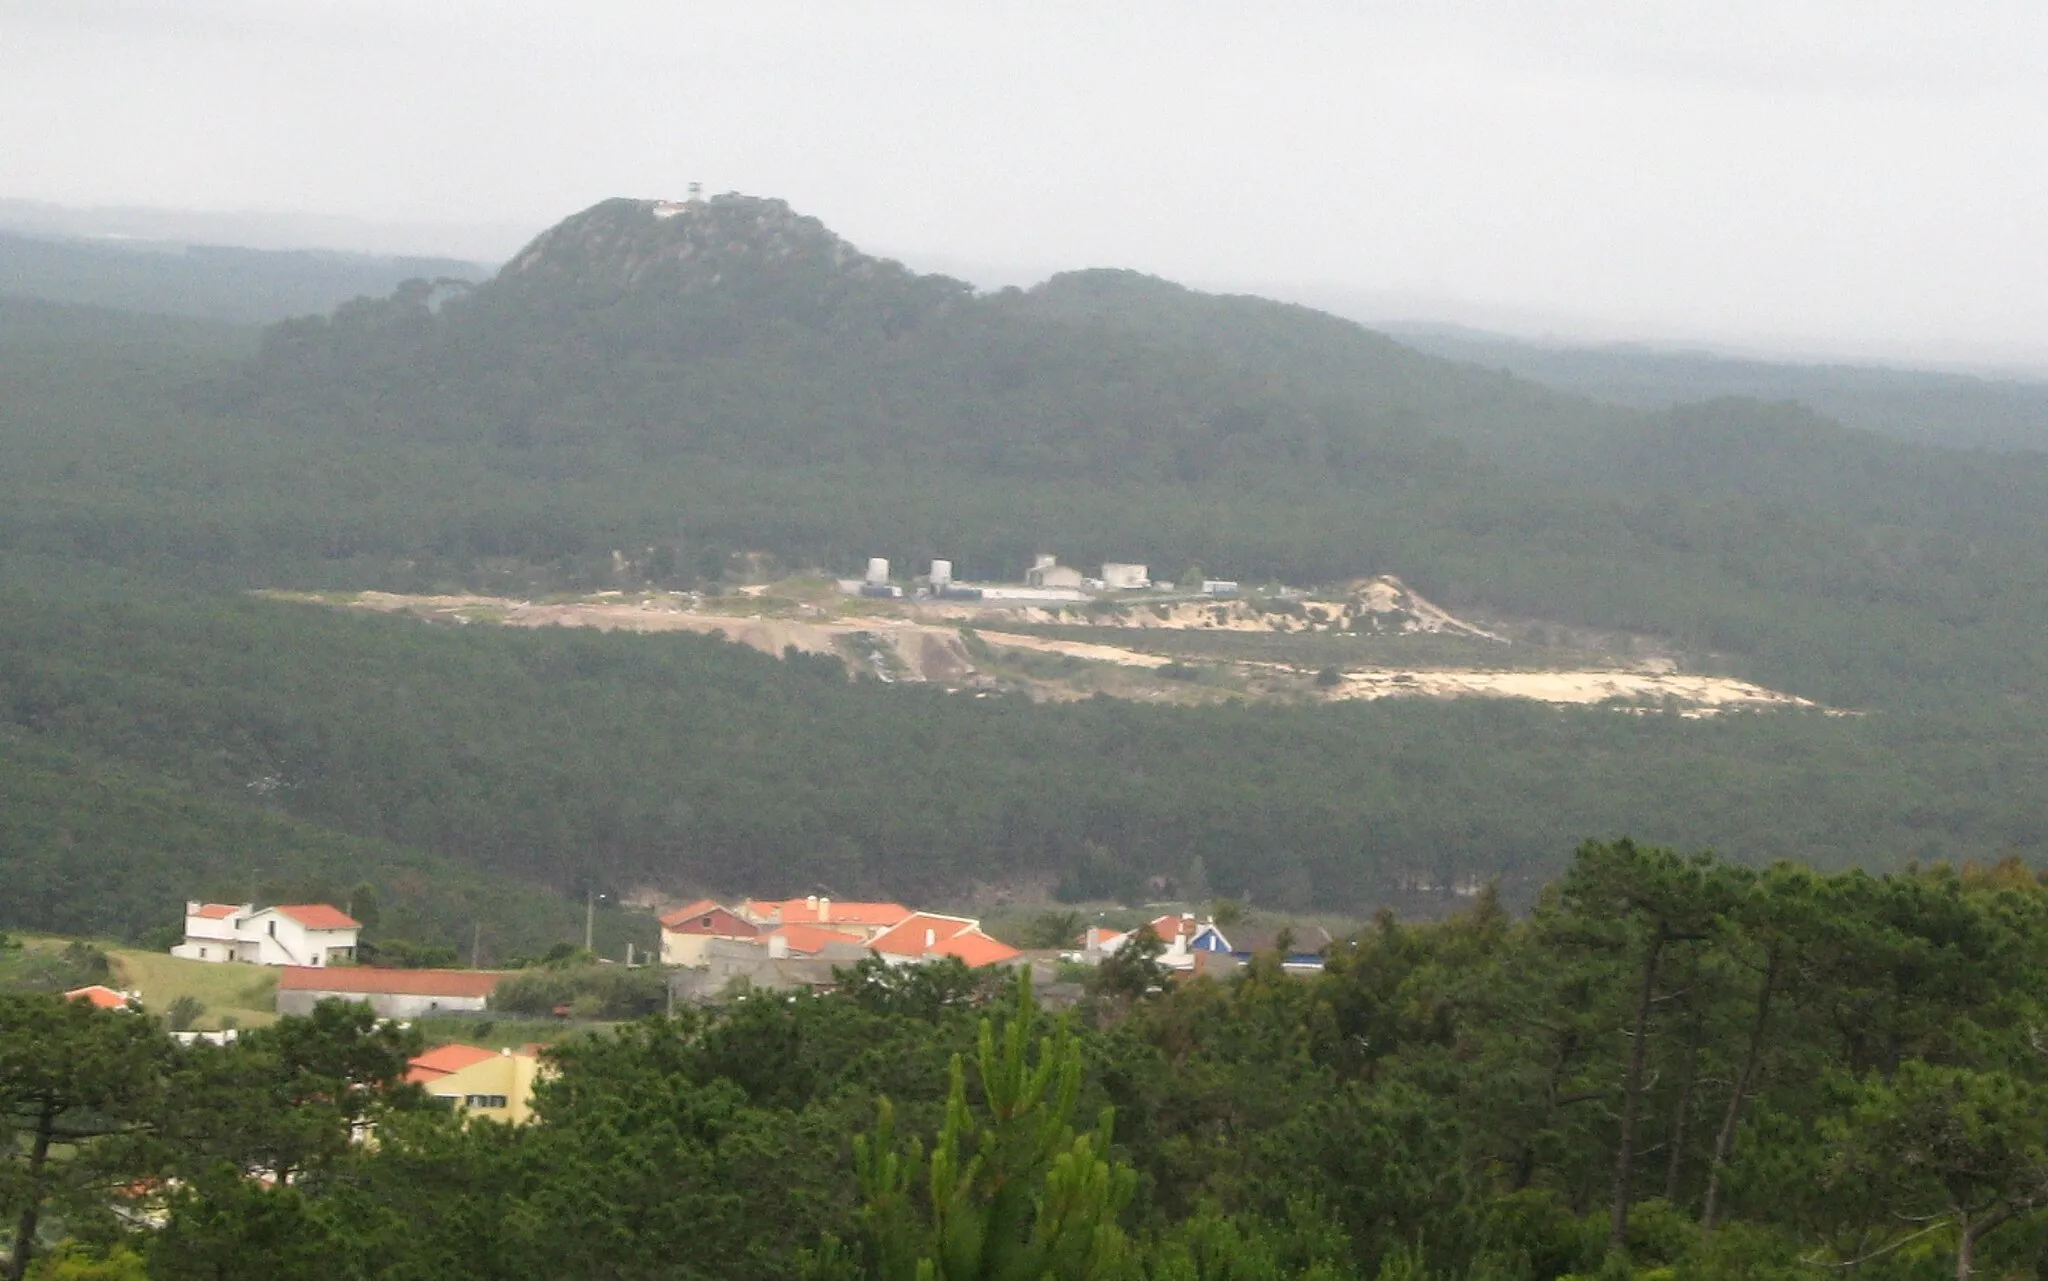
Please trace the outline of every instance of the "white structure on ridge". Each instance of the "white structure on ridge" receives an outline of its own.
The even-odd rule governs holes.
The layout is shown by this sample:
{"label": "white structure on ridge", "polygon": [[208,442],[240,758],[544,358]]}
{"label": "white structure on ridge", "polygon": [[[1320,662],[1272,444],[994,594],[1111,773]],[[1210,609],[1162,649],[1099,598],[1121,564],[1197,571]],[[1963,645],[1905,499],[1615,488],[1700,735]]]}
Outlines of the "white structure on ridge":
{"label": "white structure on ridge", "polygon": [[1107,590],[1143,590],[1151,585],[1147,566],[1142,564],[1108,562],[1103,564],[1100,577]]}
{"label": "white structure on ridge", "polygon": [[875,557],[868,560],[865,582],[867,586],[883,586],[889,583],[889,562],[887,558]]}
{"label": "white structure on ridge", "polygon": [[279,905],[256,910],[253,904],[211,904],[187,901],[184,941],[170,950],[173,957],[217,963],[240,962],[268,965],[318,967],[354,961],[360,924],[333,906],[322,904]]}
{"label": "white structure on ridge", "polygon": [[942,591],[951,585],[953,566],[950,560],[933,559],[928,578],[930,587],[935,591]]}

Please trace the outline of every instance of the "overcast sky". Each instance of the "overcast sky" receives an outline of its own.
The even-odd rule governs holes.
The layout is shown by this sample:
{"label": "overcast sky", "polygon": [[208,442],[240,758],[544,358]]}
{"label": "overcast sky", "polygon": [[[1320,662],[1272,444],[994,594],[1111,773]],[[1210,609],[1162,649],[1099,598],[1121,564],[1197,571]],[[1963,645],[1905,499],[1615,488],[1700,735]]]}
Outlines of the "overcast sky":
{"label": "overcast sky", "polygon": [[1589,336],[1701,340],[1783,351],[2048,366],[2048,4],[2041,0],[1725,0],[1680,5],[1624,0],[1246,2],[776,3],[763,0],[0,0],[0,196],[57,202],[313,212],[410,225],[408,249],[495,252],[606,195],[679,196],[687,184],[784,197],[864,247],[992,285],[1082,265],[1130,266],[1194,283],[1255,288],[1375,312]]}

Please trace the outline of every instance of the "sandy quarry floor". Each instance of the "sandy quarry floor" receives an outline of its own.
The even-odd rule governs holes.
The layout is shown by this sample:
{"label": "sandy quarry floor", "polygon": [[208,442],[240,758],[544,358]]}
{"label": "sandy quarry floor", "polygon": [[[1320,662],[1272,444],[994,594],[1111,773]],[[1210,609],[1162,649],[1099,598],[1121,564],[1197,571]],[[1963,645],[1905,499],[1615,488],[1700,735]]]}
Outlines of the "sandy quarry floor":
{"label": "sandy quarry floor", "polygon": [[[451,621],[527,627],[577,626],[645,632],[720,633],[727,639],[779,657],[787,650],[838,655],[863,664],[885,678],[954,684],[977,674],[956,622],[922,610],[920,620],[868,615],[804,618],[708,612],[668,599],[539,603],[478,596],[409,596],[366,591],[342,603],[355,608]],[[1596,705],[1618,700],[1644,711],[1674,704],[1686,716],[1713,715],[1726,710],[1784,710],[1817,707],[1811,701],[1734,678],[1678,672],[1668,660],[1656,659],[1629,666],[1542,671],[1447,668],[1347,671],[1338,686],[1314,689],[1311,696],[1327,700],[1491,697],[1527,699],[1561,705]],[[1107,643],[1058,639],[982,628],[977,633],[994,650],[1050,654],[1128,669],[1156,670],[1178,662],[1215,663],[1139,651]],[[1284,663],[1241,661],[1222,665],[1306,691],[1314,672]],[[1430,628],[1493,638],[1491,634],[1443,615]],[[1036,610],[1010,612],[1016,622],[1030,622]],[[972,618],[985,622],[991,612],[977,610]],[[1411,600],[1402,602],[1411,613],[1422,613]]]}

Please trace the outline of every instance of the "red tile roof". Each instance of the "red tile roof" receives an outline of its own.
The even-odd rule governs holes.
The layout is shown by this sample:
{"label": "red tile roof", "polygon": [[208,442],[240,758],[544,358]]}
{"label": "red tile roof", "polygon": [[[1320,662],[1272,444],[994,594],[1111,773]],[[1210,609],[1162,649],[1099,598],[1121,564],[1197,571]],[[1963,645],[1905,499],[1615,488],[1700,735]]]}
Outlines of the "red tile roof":
{"label": "red tile roof", "polygon": [[1019,950],[982,933],[977,929],[969,929],[937,943],[930,951],[934,954],[959,958],[971,967],[977,967],[1014,961],[1022,955]]}
{"label": "red tile roof", "polygon": [[746,912],[758,919],[774,921],[779,924],[848,925],[883,927],[895,925],[911,915],[911,909],[894,902],[844,902],[827,898],[798,898],[786,900],[748,900],[744,905]]}
{"label": "red tile roof", "polygon": [[329,930],[360,929],[360,923],[339,910],[327,904],[296,904],[292,905],[277,905],[272,909],[311,930]]}
{"label": "red tile roof", "polygon": [[869,945],[874,951],[907,956],[921,956],[932,950],[937,944],[975,927],[977,923],[970,919],[919,912],[911,915],[870,941]]}
{"label": "red tile roof", "polygon": [[658,918],[660,923],[665,926],[673,927],[690,918],[700,916],[713,911],[725,910],[722,905],[706,898],[663,914]]}
{"label": "red tile roof", "polygon": [[406,1080],[413,1082],[426,1083],[472,1065],[498,1057],[498,1052],[486,1048],[456,1043],[438,1047],[410,1060]]}
{"label": "red tile roof", "polygon": [[126,1009],[128,1005],[128,997],[122,993],[103,985],[91,985],[64,992],[66,998],[72,1000],[82,1000],[102,1009]]}
{"label": "red tile roof", "polygon": [[200,906],[194,915],[204,918],[213,919],[222,919],[233,916],[240,909],[238,905],[208,903]]}
{"label": "red tile roof", "polygon": [[829,944],[838,943],[861,945],[864,941],[860,935],[839,932],[808,925],[797,924],[780,926],[768,932],[768,938],[780,937],[786,940],[791,952],[816,953]]}
{"label": "red tile roof", "polygon": [[385,968],[349,966],[341,967],[282,967],[278,985],[279,990],[327,992],[342,994],[384,994],[463,997],[489,996],[506,976],[504,972]]}

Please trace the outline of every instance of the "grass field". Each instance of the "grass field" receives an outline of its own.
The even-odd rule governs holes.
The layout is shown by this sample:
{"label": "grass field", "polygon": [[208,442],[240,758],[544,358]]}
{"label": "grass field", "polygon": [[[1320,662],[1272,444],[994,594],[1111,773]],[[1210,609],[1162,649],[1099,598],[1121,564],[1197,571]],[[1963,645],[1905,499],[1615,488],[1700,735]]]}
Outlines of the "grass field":
{"label": "grass field", "polygon": [[230,1018],[240,1027],[263,1026],[275,1021],[274,995],[279,973],[274,967],[185,960],[160,953],[109,947],[107,951],[115,972],[116,988],[139,991],[145,1010],[159,1015],[181,996],[192,996],[204,1006],[204,1012],[194,1026],[199,1029],[218,1029]]}
{"label": "grass field", "polygon": [[[138,992],[146,1012],[160,1016],[180,997],[191,996],[202,1004],[204,1011],[193,1027],[210,1031],[225,1026],[228,1019],[240,1027],[264,1026],[275,1021],[274,996],[278,972],[269,967],[207,963],[171,957],[167,954],[122,947],[103,940],[83,940],[107,954],[111,972],[106,982],[115,989]],[[36,953],[57,954],[78,940],[57,936],[15,935],[22,948],[11,961],[0,957],[0,983],[12,979]]]}

